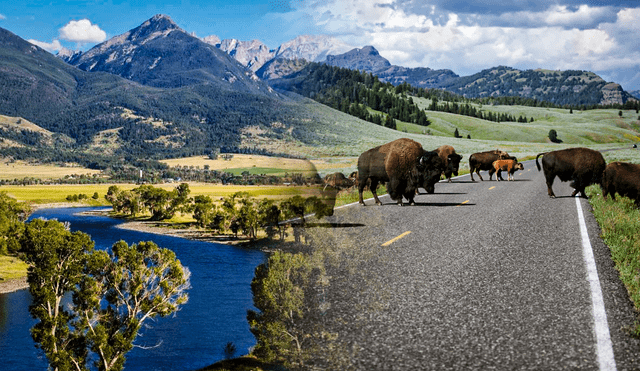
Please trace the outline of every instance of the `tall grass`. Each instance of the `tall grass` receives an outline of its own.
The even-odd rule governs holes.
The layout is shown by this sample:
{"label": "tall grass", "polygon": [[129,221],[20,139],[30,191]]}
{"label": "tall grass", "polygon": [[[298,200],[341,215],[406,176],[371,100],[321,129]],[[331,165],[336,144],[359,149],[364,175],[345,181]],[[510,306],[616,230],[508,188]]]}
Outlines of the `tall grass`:
{"label": "tall grass", "polygon": [[[640,311],[640,232],[640,211],[629,198],[617,196],[615,201],[610,197],[605,201],[598,186],[590,186],[587,191],[594,215],[600,226],[602,231],[601,237],[610,250],[612,259],[618,272],[621,280],[625,286],[636,310]],[[640,321],[636,320],[630,333],[636,336],[640,336]]]}

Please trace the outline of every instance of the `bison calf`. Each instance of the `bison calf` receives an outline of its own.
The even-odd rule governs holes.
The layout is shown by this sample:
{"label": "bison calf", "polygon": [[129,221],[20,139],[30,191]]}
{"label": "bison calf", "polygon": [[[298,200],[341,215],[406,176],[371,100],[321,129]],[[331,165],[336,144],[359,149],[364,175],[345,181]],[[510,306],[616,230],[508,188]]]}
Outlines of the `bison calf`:
{"label": "bison calf", "polygon": [[602,176],[606,166],[606,162],[600,152],[586,148],[580,148],[580,147],[541,153],[536,156],[536,165],[539,172],[541,169],[538,159],[542,155],[542,165],[548,189],[548,196],[556,198],[552,188],[553,183],[556,176],[563,182],[571,181],[570,186],[575,189],[571,196],[573,197],[579,193],[586,198],[585,188],[592,184],[601,184]]}
{"label": "bison calf", "polygon": [[493,162],[493,168],[495,169],[497,181],[504,180],[501,175],[501,171],[507,171],[508,175],[508,180],[511,181],[513,180],[513,175],[515,171],[524,169],[523,164],[511,159],[505,160],[497,160]]}
{"label": "bison calf", "polygon": [[603,192],[603,197],[606,199],[609,193],[611,197],[615,201],[615,193],[618,193],[619,195],[628,197],[633,200],[636,206],[640,208],[640,165],[622,162],[612,162],[606,166],[603,174],[601,187]]}

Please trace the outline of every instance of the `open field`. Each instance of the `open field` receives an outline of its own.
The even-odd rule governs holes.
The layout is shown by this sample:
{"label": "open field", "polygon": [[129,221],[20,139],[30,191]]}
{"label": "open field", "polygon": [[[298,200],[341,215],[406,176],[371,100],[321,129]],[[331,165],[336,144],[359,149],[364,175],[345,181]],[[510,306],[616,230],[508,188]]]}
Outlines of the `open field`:
{"label": "open field", "polygon": [[[505,113],[517,118],[522,116],[535,121],[526,123],[508,122],[498,123],[481,119],[442,112],[427,111],[427,115],[432,124],[426,128],[415,125],[403,123],[400,130],[405,129],[409,132],[421,133],[428,129],[433,135],[452,136],[457,127],[459,134],[465,138],[469,135],[474,139],[505,141],[548,143],[548,134],[551,129],[556,129],[559,138],[566,144],[573,145],[584,145],[614,143],[629,143],[640,142],[640,125],[639,114],[632,110],[622,110],[623,114],[620,118],[618,109],[602,109],[582,111],[577,110],[572,113],[567,109],[515,106],[483,106],[471,104],[484,112]],[[420,107],[426,109],[432,101],[422,98],[414,98],[414,102]]]}
{"label": "open field", "polygon": [[22,161],[9,162],[5,159],[0,159],[0,179],[12,180],[13,179],[33,178],[46,179],[59,179],[67,176],[87,174],[92,175],[101,173],[101,171],[72,165],[63,167],[64,166],[50,165],[35,165]]}
{"label": "open field", "polygon": [[[25,201],[37,204],[66,203],[67,195],[84,194],[90,196],[85,204],[91,206],[109,205],[104,198],[111,184],[99,185],[43,185],[21,186],[0,186],[0,192],[4,191],[10,196],[20,201]],[[188,183],[191,192],[190,196],[205,195],[209,196],[214,200],[231,195],[237,192],[246,192],[251,196],[257,198],[282,199],[288,198],[298,194],[302,195],[310,192],[310,187],[280,186],[245,186],[202,183]],[[172,184],[153,184],[154,187],[172,190],[179,185],[173,182]],[[115,184],[122,190],[129,190],[140,186],[135,184]],[[97,201],[90,198],[96,191],[99,196]]]}
{"label": "open field", "polygon": [[8,256],[0,255],[0,280],[8,280],[23,277],[27,275],[27,269],[28,265],[24,262],[17,258],[12,256]]}

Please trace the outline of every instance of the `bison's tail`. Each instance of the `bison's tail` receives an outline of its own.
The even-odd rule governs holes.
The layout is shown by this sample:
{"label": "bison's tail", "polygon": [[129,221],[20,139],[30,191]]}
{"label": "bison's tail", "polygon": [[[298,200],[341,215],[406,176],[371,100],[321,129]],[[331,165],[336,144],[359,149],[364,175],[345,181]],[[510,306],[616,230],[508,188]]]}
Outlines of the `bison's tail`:
{"label": "bison's tail", "polygon": [[541,171],[541,167],[539,163],[538,162],[538,158],[541,156],[543,156],[547,153],[539,153],[536,157],[536,164],[538,171]]}

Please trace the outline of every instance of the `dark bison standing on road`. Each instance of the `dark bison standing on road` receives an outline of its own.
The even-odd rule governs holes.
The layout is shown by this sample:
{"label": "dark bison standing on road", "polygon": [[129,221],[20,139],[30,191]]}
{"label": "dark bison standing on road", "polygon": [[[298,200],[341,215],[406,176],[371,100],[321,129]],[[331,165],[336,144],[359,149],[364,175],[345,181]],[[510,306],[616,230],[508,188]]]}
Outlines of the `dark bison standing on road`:
{"label": "dark bison standing on road", "polygon": [[606,200],[608,194],[611,194],[611,197],[614,201],[616,191],[619,195],[628,197],[634,201],[636,206],[640,208],[640,165],[622,162],[612,162],[606,166],[603,174],[601,187],[603,192],[603,196]]}
{"label": "dark bison standing on road", "polygon": [[388,182],[387,189],[389,196],[399,204],[403,206],[403,195],[412,204],[421,176],[425,184],[429,182],[437,182],[443,169],[443,163],[436,152],[425,151],[419,143],[407,138],[402,138],[371,149],[361,154],[358,160],[358,180],[359,202],[364,206],[363,191],[369,180],[370,188],[374,196],[376,204],[381,204],[376,192],[377,185],[381,182]]}
{"label": "dark bison standing on road", "polygon": [[602,176],[606,166],[606,162],[600,152],[586,148],[570,148],[567,149],[541,153],[536,156],[536,165],[539,172],[541,168],[537,158],[543,156],[541,161],[548,189],[548,195],[551,197],[556,197],[552,189],[553,182],[556,176],[563,182],[572,181],[570,186],[575,189],[571,196],[574,196],[579,193],[586,198],[585,188],[592,184],[601,184]]}
{"label": "dark bison standing on road", "polygon": [[355,183],[355,179],[351,176],[347,178],[344,174],[340,172],[330,174],[326,175],[323,180],[325,185],[325,188],[329,186],[336,188],[338,191],[349,188],[353,187]]}
{"label": "dark bison standing on road", "polygon": [[439,156],[444,162],[445,169],[444,172],[445,177],[448,179],[448,182],[451,182],[452,175],[457,176],[459,170],[459,166],[462,156],[456,153],[454,147],[447,145],[442,145],[435,150]]}
{"label": "dark bison standing on road", "polygon": [[489,180],[491,180],[492,176],[495,172],[493,165],[495,161],[503,159],[512,159],[517,161],[516,157],[512,157],[506,152],[498,150],[489,151],[474,153],[469,157],[469,163],[471,180],[474,181],[473,174],[475,171],[481,181],[484,181],[479,171],[489,171]]}

